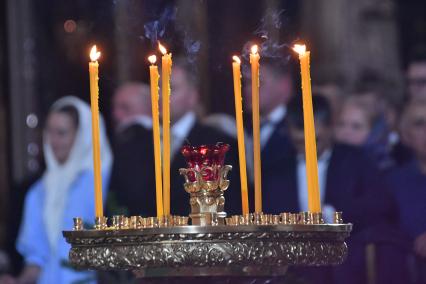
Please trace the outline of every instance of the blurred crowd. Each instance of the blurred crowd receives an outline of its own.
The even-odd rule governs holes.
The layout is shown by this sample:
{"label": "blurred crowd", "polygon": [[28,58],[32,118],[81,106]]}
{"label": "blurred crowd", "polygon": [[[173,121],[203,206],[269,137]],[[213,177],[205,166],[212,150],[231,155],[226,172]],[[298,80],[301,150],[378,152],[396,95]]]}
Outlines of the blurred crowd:
{"label": "blurred crowd", "polygon": [[[389,86],[377,73],[365,72],[352,90],[343,89],[339,82],[328,81],[316,86],[313,78],[313,99],[318,158],[318,173],[324,218],[329,221],[335,211],[342,211],[345,222],[354,223],[353,232],[348,240],[349,252],[348,259],[343,265],[335,267],[290,269],[288,274],[299,283],[426,283],[426,56],[412,59],[406,70],[406,91],[402,100],[396,100],[387,93]],[[69,249],[60,231],[71,229],[73,217],[81,216],[86,224],[92,224],[94,217],[93,175],[91,139],[90,108],[86,103],[74,97],[65,97],[56,102],[50,109],[43,136],[46,169],[42,177],[29,190],[25,200],[23,217],[15,247],[25,260],[25,266],[18,275],[12,275],[4,268],[0,283],[93,283],[99,276],[92,272],[75,271],[66,263]],[[298,75],[290,65],[264,58],[261,63],[260,96],[263,211],[269,213],[308,211],[304,149],[303,112],[299,86],[295,85]],[[101,148],[104,196],[108,216],[118,214],[156,216],[150,88],[145,82],[127,82],[117,88],[112,101],[113,133],[111,151],[103,122],[101,124]],[[186,166],[179,149],[186,144],[196,145],[226,142],[232,147],[225,161],[235,167],[230,177],[231,185],[226,194],[226,210],[229,215],[242,213],[236,131],[234,116],[223,114],[203,115],[197,77],[192,67],[182,58],[175,57],[171,82],[171,213],[186,216],[189,212],[188,196],[183,189],[183,179],[177,170]],[[243,98],[250,197],[250,206],[253,210],[253,169],[250,80],[245,80],[243,90]],[[7,262],[7,255],[0,254],[0,273]]]}

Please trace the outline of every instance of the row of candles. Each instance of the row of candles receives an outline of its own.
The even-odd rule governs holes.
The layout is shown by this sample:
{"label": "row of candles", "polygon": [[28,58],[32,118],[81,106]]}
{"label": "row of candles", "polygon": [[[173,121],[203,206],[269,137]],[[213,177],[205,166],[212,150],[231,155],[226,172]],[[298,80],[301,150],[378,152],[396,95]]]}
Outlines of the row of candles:
{"label": "row of candles", "polygon": [[[325,224],[322,213],[303,212],[297,213],[291,213],[285,212],[278,215],[258,213],[251,213],[240,215],[234,215],[228,218],[225,218],[225,225],[230,226],[269,225],[312,225]],[[100,230],[110,229],[110,230],[133,229],[158,228],[166,227],[187,226],[190,218],[186,216],[170,216],[150,217],[134,216],[126,217],[123,215],[116,215],[111,218],[109,223],[107,217],[96,218],[95,229]],[[78,217],[73,219],[74,223],[73,230],[78,231],[84,229],[83,219]],[[334,212],[332,220],[333,224],[343,224],[342,212]]]}
{"label": "row of candles", "polygon": [[[95,224],[94,228],[97,230],[104,230],[109,229],[109,230],[132,229],[155,228],[167,227],[187,226],[189,221],[189,217],[185,216],[180,216],[172,215],[156,217],[151,217],[133,216],[127,217],[123,215],[115,215],[110,218],[104,217],[97,217],[95,220]],[[84,223],[82,218],[78,217],[72,219],[74,223],[73,230],[77,231],[84,230]]]}
{"label": "row of candles", "polygon": [[[156,55],[148,56],[150,74],[154,151],[157,217],[170,216],[170,97],[171,93],[170,82],[172,67],[172,56],[159,42],[159,49],[162,54],[161,66],[162,100],[162,121],[163,147],[161,147],[159,108],[159,82],[160,76],[156,62]],[[308,207],[310,212],[317,213],[321,212],[321,205],[319,189],[316,146],[314,121],[312,101],[310,71],[310,52],[306,50],[306,46],[296,44],[293,48],[299,55],[301,74],[304,121],[305,149],[308,195]],[[90,55],[91,62],[89,64],[92,119],[92,132],[95,188],[95,209],[97,218],[103,217],[101,166],[99,131],[99,109],[98,102],[99,98],[98,73],[100,52],[93,46]],[[261,164],[260,130],[259,93],[260,56],[257,45],[253,45],[250,53],[253,130],[254,178],[255,206],[255,213],[262,213]],[[242,118],[243,106],[241,91],[241,59],[237,56],[233,56],[233,71],[235,110],[240,168],[242,207],[243,215],[249,214],[248,192],[243,120]]]}

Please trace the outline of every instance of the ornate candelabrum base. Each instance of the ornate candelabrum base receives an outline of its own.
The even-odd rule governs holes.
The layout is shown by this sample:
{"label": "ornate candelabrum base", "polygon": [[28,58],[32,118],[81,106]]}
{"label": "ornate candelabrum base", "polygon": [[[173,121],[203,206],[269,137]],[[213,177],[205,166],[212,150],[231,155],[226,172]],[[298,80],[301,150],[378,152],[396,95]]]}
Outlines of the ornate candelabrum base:
{"label": "ornate candelabrum base", "polygon": [[289,225],[247,225],[213,226],[188,226],[136,229],[96,230],[65,231],[64,236],[71,245],[69,259],[72,265],[80,269],[111,270],[129,270],[136,271],[139,276],[149,277],[184,276],[220,276],[233,275],[246,276],[283,275],[289,265],[336,265],[343,262],[347,253],[347,247],[344,241],[349,235],[352,224],[321,224],[313,225],[291,224]]}

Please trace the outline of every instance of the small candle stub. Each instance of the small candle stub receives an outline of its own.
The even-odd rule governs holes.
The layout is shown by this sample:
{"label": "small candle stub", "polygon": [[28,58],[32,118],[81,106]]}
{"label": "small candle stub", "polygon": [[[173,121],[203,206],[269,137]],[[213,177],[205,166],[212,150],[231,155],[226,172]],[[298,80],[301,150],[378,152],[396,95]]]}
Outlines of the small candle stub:
{"label": "small candle stub", "polygon": [[246,225],[251,225],[253,222],[254,217],[252,213],[248,213],[250,214],[244,214],[243,218],[245,226]]}
{"label": "small candle stub", "polygon": [[124,229],[125,225],[125,216],[123,215],[119,215],[118,218],[118,223],[119,229]]}
{"label": "small candle stub", "polygon": [[239,225],[240,223],[240,219],[239,217],[241,216],[237,215],[235,215],[231,217],[232,220],[232,224],[235,225]]}
{"label": "small candle stub", "polygon": [[158,219],[155,217],[148,217],[147,222],[147,227],[150,228],[154,228],[158,227]]}
{"label": "small candle stub", "polygon": [[126,217],[124,217],[123,222],[123,229],[129,229],[130,222],[130,218]]}
{"label": "small candle stub", "polygon": [[95,220],[95,224],[94,228],[97,230],[102,230],[107,229],[107,217],[101,216],[100,217],[96,217]]}
{"label": "small candle stub", "polygon": [[261,224],[261,220],[263,213],[254,213],[254,223],[255,225],[259,225]]}
{"label": "small candle stub", "polygon": [[298,222],[296,223],[306,225],[312,224],[312,222],[313,216],[311,212],[300,212],[298,216]]}
{"label": "small candle stub", "polygon": [[139,225],[139,221],[138,216],[131,216],[130,219],[130,226],[129,224],[130,229],[138,229]]}
{"label": "small candle stub", "polygon": [[317,213],[313,213],[313,224],[324,224],[324,222],[322,212],[315,212]]}
{"label": "small candle stub", "polygon": [[179,220],[180,220],[179,224],[180,226],[184,226],[188,225],[189,218],[185,216],[180,216]]}
{"label": "small candle stub", "polygon": [[281,224],[286,224],[284,225],[291,224],[290,221],[290,213],[284,212],[286,213],[281,213],[280,216],[281,220]]}
{"label": "small candle stub", "polygon": [[74,218],[73,217],[74,225],[73,230],[76,231],[82,230],[84,229],[83,224],[82,218],[78,217]]}
{"label": "small candle stub", "polygon": [[120,215],[114,215],[112,218],[112,225],[113,229],[119,229],[120,227],[119,222],[120,224]]}
{"label": "small candle stub", "polygon": [[181,217],[179,216],[171,216],[172,220],[173,227],[174,226],[179,226],[183,225],[181,223]]}
{"label": "small candle stub", "polygon": [[343,224],[342,213],[343,212],[335,212],[334,217],[334,224]]}
{"label": "small candle stub", "polygon": [[162,217],[158,217],[158,226],[161,227],[168,227],[170,224],[169,217],[167,216],[160,216]]}
{"label": "small candle stub", "polygon": [[280,223],[280,216],[278,215],[272,215],[272,224],[275,225],[281,224]]}

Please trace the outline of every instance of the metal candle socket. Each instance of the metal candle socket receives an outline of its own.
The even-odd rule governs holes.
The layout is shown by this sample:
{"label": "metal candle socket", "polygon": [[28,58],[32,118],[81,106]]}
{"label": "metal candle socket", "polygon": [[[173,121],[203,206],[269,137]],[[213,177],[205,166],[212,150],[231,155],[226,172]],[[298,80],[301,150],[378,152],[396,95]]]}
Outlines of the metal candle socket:
{"label": "metal candle socket", "polygon": [[[185,180],[184,187],[186,192],[190,193],[190,202],[191,212],[190,217],[193,225],[198,225],[202,226],[211,225],[224,225],[225,223],[226,212],[224,210],[225,201],[224,192],[229,186],[229,180],[227,180],[227,174],[233,167],[229,165],[220,166],[214,165],[200,168],[184,168],[180,169],[180,174],[185,176]],[[216,173],[213,180],[209,181],[205,181],[204,178],[206,172],[211,172]],[[195,177],[195,181],[191,180],[190,176]]]}
{"label": "metal candle socket", "polygon": [[73,219],[74,224],[73,229],[75,231],[79,231],[84,229],[82,218],[78,217],[76,217],[74,218]]}
{"label": "metal candle socket", "polygon": [[107,228],[107,217],[102,216],[100,217],[96,217],[95,220],[95,229],[100,230],[108,229]]}

